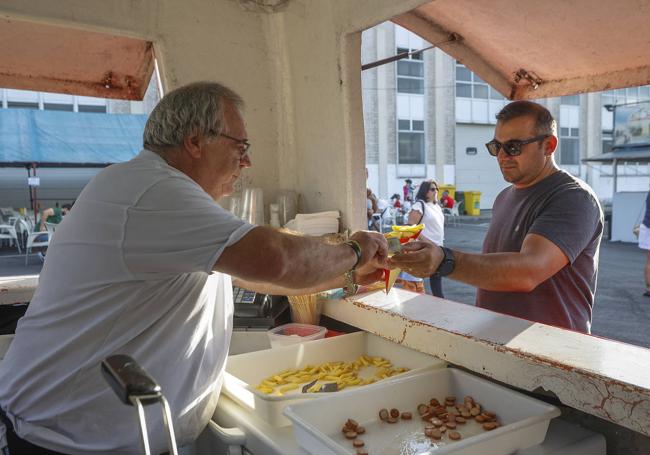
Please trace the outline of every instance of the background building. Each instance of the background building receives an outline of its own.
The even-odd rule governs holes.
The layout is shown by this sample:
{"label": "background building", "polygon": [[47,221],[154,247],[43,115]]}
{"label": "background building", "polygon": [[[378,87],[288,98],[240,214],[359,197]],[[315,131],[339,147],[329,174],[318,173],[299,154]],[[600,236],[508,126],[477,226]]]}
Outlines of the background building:
{"label": "background building", "polygon": [[[143,101],[128,101],[0,88],[0,116],[6,120],[17,116],[1,114],[6,110],[32,110],[56,114],[46,116],[50,125],[55,128],[58,121],[69,126],[72,114],[94,115],[92,124],[102,129],[102,124],[110,124],[108,116],[126,116],[121,123],[142,125],[144,117],[148,115],[159,100],[157,77],[152,77]],[[68,164],[64,167],[49,167],[37,166],[37,175],[41,181],[37,191],[38,200],[43,207],[53,206],[57,201],[61,204],[75,199],[86,184],[102,167],[75,166]],[[6,158],[9,154],[1,148],[10,143],[15,144],[17,132],[0,128],[0,157],[5,159],[0,159],[0,207],[30,207],[30,190],[27,184],[27,172],[25,167],[7,167]],[[61,154],[65,155],[65,151],[69,149],[75,151],[70,158],[71,163],[83,161],[83,136],[94,136],[92,131],[61,133]],[[123,157],[135,155],[141,146],[141,142],[135,146],[130,144],[130,153],[121,153]],[[105,138],[112,133],[98,130],[96,136]],[[26,143],[24,149],[37,148],[38,144]],[[49,132],[37,131],[33,133],[47,134]],[[116,142],[120,143],[120,138],[111,138]],[[39,155],[37,150],[33,150],[35,155]],[[138,117],[137,122],[131,121]],[[133,143],[133,138],[128,139]]]}
{"label": "background building", "polygon": [[[507,184],[502,178],[495,159],[487,153],[484,144],[493,138],[495,115],[508,101],[499,93],[461,64],[438,49],[430,49],[405,59],[362,72],[363,100],[366,148],[366,161],[369,174],[368,184],[380,198],[388,199],[393,193],[402,194],[403,179],[410,178],[415,184],[425,178],[434,178],[442,184],[455,184],[459,190],[476,190],[481,192],[481,209],[490,209],[496,196]],[[650,85],[603,92],[536,100],[546,106],[558,121],[559,146],[555,161],[562,168],[589,183],[604,203],[609,204],[613,196],[612,165],[582,163],[583,159],[610,151],[612,143],[613,114],[604,106],[650,100]],[[421,50],[432,45],[390,21],[362,32],[362,63],[366,64],[406,51]],[[648,164],[632,163],[619,163],[617,192],[647,192],[650,184]]]}

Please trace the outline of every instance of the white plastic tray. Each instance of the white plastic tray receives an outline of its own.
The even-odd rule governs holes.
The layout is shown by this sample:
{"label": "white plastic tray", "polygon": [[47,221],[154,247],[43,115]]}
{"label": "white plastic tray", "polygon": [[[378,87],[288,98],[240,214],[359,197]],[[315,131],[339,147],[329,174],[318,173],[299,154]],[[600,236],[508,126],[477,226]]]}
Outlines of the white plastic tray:
{"label": "white plastic tray", "polygon": [[[366,433],[358,437],[366,443],[364,447],[371,455],[390,454],[414,455],[418,454],[507,455],[540,443],[544,440],[550,420],[561,414],[558,408],[461,371],[450,368],[426,371],[409,377],[390,379],[371,389],[359,389],[345,395],[333,396],[326,402],[310,401],[294,404],[285,409],[285,415],[294,423],[294,434],[299,445],[313,455],[344,455],[357,453],[350,441],[344,438],[341,429],[348,418],[354,419],[366,428]],[[495,412],[503,426],[487,433],[473,421],[457,427],[463,438],[451,443],[447,437],[436,444],[424,436],[424,424],[417,412],[417,405],[435,397],[440,400],[449,395],[455,395],[461,402],[464,396],[470,395],[486,409]],[[394,408],[413,413],[413,419],[390,424],[378,421],[379,408]]]}
{"label": "white plastic tray", "polygon": [[311,400],[347,394],[355,390],[375,387],[390,379],[359,387],[350,387],[338,392],[301,394],[300,390],[295,390],[283,396],[270,396],[259,391],[255,388],[264,378],[289,368],[301,368],[309,364],[313,365],[331,361],[353,361],[363,354],[383,357],[391,361],[395,367],[405,367],[411,370],[393,377],[397,378],[412,375],[427,369],[445,367],[446,363],[432,356],[402,346],[366,332],[358,332],[349,334],[282,347],[231,356],[227,360],[223,389],[224,393],[247,409],[254,411],[259,417],[273,426],[287,426],[292,423],[281,413],[287,405],[306,400]]}

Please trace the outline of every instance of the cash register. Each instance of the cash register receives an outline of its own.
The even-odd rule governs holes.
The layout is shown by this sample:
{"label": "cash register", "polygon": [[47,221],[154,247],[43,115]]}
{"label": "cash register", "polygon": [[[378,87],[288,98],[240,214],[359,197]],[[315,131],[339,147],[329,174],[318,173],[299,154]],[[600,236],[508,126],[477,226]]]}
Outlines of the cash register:
{"label": "cash register", "polygon": [[267,330],[290,321],[289,305],[286,296],[276,296],[259,293],[235,286],[233,286],[234,314],[233,326],[235,330]]}

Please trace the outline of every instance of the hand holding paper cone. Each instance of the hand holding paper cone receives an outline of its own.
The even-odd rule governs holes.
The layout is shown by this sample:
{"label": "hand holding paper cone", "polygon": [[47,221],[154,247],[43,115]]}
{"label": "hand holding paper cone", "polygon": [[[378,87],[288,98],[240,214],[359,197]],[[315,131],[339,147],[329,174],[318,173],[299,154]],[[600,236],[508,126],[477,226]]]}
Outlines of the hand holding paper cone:
{"label": "hand holding paper cone", "polygon": [[[417,224],[419,225],[399,226],[392,226],[392,231],[388,233],[384,234],[388,242],[388,253],[389,257],[397,253],[401,250],[401,245],[413,240],[417,239],[421,232],[424,228],[424,224]],[[384,279],[386,286],[386,293],[389,293],[401,271],[398,267],[392,270],[384,269]]]}

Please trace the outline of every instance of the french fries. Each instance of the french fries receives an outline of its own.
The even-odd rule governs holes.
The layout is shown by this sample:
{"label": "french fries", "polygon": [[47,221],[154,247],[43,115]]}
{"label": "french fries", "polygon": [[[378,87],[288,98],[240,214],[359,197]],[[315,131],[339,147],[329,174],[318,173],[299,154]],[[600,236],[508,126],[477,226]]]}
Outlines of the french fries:
{"label": "french fries", "polygon": [[336,383],[339,390],[348,387],[361,386],[373,383],[379,380],[409,371],[409,368],[394,368],[391,362],[383,357],[365,355],[365,354],[350,362],[336,361],[326,362],[319,365],[307,365],[300,369],[289,369],[270,376],[262,380],[256,389],[263,393],[276,396],[282,396],[286,393],[300,388],[302,384],[307,384],[316,380],[317,382],[308,389],[308,393],[315,393],[322,387],[323,383]]}

